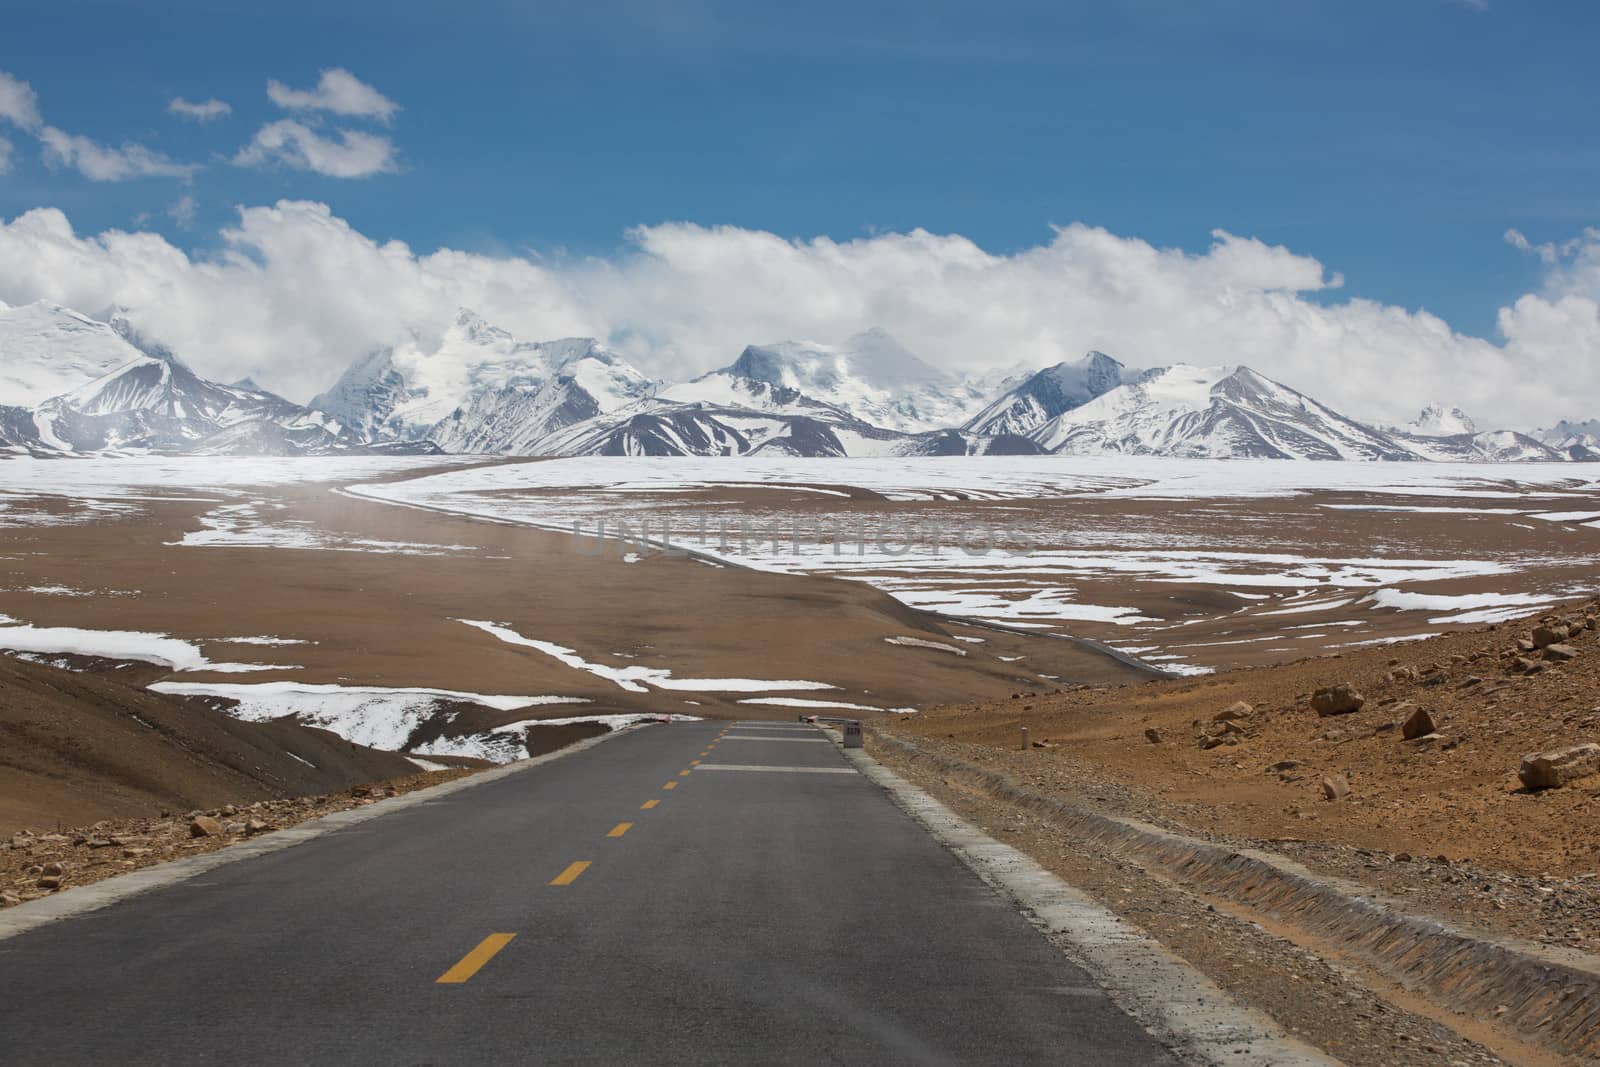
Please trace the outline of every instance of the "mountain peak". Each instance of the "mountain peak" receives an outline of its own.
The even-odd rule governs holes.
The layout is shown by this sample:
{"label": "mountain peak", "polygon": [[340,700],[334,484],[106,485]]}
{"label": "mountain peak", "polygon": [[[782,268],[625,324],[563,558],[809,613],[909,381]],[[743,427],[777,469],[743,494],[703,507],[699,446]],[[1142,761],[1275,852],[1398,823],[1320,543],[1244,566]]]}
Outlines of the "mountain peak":
{"label": "mountain peak", "polygon": [[1128,376],[1125,368],[1120,362],[1101,352],[1092,351],[1079,360],[1062,362],[1035,372],[1018,385],[1004,393],[968,422],[964,428],[971,432],[994,435],[1003,434],[1026,435],[1051,420],[1121,386]]}
{"label": "mountain peak", "polygon": [[1422,436],[1439,437],[1469,435],[1478,432],[1475,422],[1458,407],[1447,408],[1441,403],[1431,403],[1424,408],[1418,417],[1402,428],[1406,431]]}

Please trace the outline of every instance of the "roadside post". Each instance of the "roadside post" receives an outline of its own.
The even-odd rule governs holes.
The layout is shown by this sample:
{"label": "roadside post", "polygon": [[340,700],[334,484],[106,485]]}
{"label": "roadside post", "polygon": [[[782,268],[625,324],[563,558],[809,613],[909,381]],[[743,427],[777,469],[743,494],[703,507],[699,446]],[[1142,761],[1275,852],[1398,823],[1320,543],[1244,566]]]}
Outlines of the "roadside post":
{"label": "roadside post", "polygon": [[843,748],[863,748],[863,736],[862,723],[853,720],[846,723],[843,728]]}
{"label": "roadside post", "polygon": [[1028,728],[1025,723],[1021,728],[1021,738],[1020,749],[1026,751],[1030,749]]}

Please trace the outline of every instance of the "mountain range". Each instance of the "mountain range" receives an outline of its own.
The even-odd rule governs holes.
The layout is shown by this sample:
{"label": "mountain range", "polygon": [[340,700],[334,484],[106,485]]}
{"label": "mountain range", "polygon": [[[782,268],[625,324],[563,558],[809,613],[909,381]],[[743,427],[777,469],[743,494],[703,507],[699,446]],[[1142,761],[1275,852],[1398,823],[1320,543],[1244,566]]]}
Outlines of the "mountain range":
{"label": "mountain range", "polygon": [[1564,422],[1542,431],[1481,430],[1460,410],[1433,404],[1406,427],[1382,427],[1357,421],[1247,367],[1170,366],[1134,371],[1101,351],[1038,370],[1016,369],[965,379],[930,366],[881,329],[868,330],[837,346],[793,341],[749,346],[728,366],[683,383],[657,381],[593,338],[525,342],[464,308],[443,329],[357,358],[332,387],[302,406],[245,381],[222,385],[199,376],[170,350],[141,336],[120,308],[96,318],[43,301],[18,308],[0,304],[0,450],[41,453],[329,454],[355,452],[463,453],[532,456],[631,455],[882,456],[1036,454],[1371,460],[1556,461],[1600,459],[1600,421]]}

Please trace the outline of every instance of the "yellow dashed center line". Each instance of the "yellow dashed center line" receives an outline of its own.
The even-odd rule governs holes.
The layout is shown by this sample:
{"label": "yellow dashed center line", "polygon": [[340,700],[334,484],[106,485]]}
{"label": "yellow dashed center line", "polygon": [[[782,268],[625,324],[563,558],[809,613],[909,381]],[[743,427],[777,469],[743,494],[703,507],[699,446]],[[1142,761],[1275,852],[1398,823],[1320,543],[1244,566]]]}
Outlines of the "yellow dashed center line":
{"label": "yellow dashed center line", "polygon": [[663,789],[667,790],[671,790],[677,788],[678,782],[674,781],[670,781],[664,784]]}
{"label": "yellow dashed center line", "polygon": [[461,984],[466,982],[517,936],[511,933],[495,933],[486,938],[451,968],[436,980],[436,984]]}
{"label": "yellow dashed center line", "polygon": [[689,776],[693,771],[686,769],[678,773],[680,777],[685,777]]}
{"label": "yellow dashed center line", "polygon": [[696,766],[701,763],[701,759],[695,759],[690,761],[691,765]]}
{"label": "yellow dashed center line", "polygon": [[645,802],[641,805],[641,810],[650,810],[656,807],[660,803],[659,799],[652,799]]}
{"label": "yellow dashed center line", "polygon": [[630,822],[620,822],[606,835],[610,838],[620,838],[630,830],[634,824]]}
{"label": "yellow dashed center line", "polygon": [[591,865],[591,861],[579,861],[571,864],[559,875],[548,884],[552,886],[567,886],[576,881]]}

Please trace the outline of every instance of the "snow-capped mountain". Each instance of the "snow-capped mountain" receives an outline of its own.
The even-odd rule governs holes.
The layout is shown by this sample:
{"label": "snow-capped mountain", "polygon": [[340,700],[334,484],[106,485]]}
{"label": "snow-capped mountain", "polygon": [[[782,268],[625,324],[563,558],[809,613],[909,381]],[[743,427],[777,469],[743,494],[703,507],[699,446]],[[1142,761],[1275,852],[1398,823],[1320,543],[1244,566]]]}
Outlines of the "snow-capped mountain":
{"label": "snow-capped mountain", "polygon": [[566,360],[582,354],[595,342],[585,339],[524,343],[467,308],[462,310],[432,343],[419,334],[405,345],[376,350],[352,365],[332,388],[314,398],[309,405],[369,438],[424,439],[434,427],[485,392],[505,390],[530,391],[542,386]]}
{"label": "snow-capped mountain", "polygon": [[147,355],[122,336],[110,323],[96,320],[72,310],[43,300],[14,308],[0,302],[0,402],[26,409],[103,377],[119,367]]}
{"label": "snow-capped mountain", "polygon": [[859,421],[902,433],[915,433],[960,425],[989,398],[982,389],[929,366],[881,329],[872,329],[852,337],[841,346],[789,341],[747,347],[732,365],[672,390],[672,399],[723,403],[741,393],[759,396],[762,386],[775,387],[774,396],[791,397],[793,393],[838,410]]}
{"label": "snow-capped mountain", "polygon": [[1026,436],[1058,416],[1077,408],[1123,384],[1127,377],[1126,369],[1120,362],[1096,350],[1075,362],[1063,362],[1039,371],[995,399],[963,426],[969,432],[985,435],[1010,434]]}
{"label": "snow-capped mountain", "polygon": [[122,308],[97,319],[54,304],[0,308],[0,448],[9,451],[130,451],[293,454],[399,450],[541,456],[648,455],[857,457],[1060,453],[1369,460],[1536,461],[1600,459],[1600,422],[1559,424],[1532,436],[1505,430],[1481,432],[1462,411],[1432,404],[1407,426],[1389,429],[1363,424],[1246,367],[1172,366],[1134,372],[1100,351],[1027,374],[1007,370],[964,380],[930,367],[881,330],[869,330],[838,346],[793,341],[747,347],[733,364],[690,381],[665,387],[593,338],[524,342],[463,308],[445,328],[360,358],[308,409],[260,388],[248,378],[226,386],[200,376],[157,340],[142,336]]}
{"label": "snow-capped mountain", "polygon": [[1457,407],[1445,408],[1442,404],[1434,403],[1426,406],[1417,418],[1397,429],[1402,432],[1420,436],[1435,437],[1450,437],[1477,434],[1477,427],[1474,420]]}
{"label": "snow-capped mountain", "polygon": [[1127,453],[1206,457],[1242,457],[1314,459],[1404,459],[1413,457],[1381,432],[1363,425],[1245,367],[1198,367],[1182,364],[1147,372],[1042,425],[1029,435],[1047,451],[1075,454]]}
{"label": "snow-capped mountain", "polygon": [[1571,460],[1589,461],[1600,460],[1600,419],[1577,422],[1562,420],[1551,427],[1534,431],[1531,436]]}
{"label": "snow-capped mountain", "polygon": [[659,384],[592,339],[568,339],[543,345],[553,369],[549,378],[537,386],[520,382],[500,387],[481,387],[461,406],[429,430],[427,437],[448,452],[519,454],[543,454],[543,442],[554,433],[616,411],[653,396]]}
{"label": "snow-capped mountain", "polygon": [[80,452],[133,451],[274,454],[323,453],[353,449],[361,444],[334,420],[249,384],[225,386],[198,376],[167,348],[140,335],[121,309],[112,309],[105,322],[53,304],[38,303],[0,311],[0,405],[0,434],[0,445],[11,450]]}
{"label": "snow-capped mountain", "polygon": [[33,420],[41,442],[52,447],[78,452],[114,449],[181,451],[200,446],[218,433],[246,424],[270,424],[283,434],[284,445],[295,451],[325,451],[337,448],[345,431],[329,418],[264,391],[225,386],[203,379],[174,357],[160,358],[141,356],[94,381],[46,401],[35,409]]}

